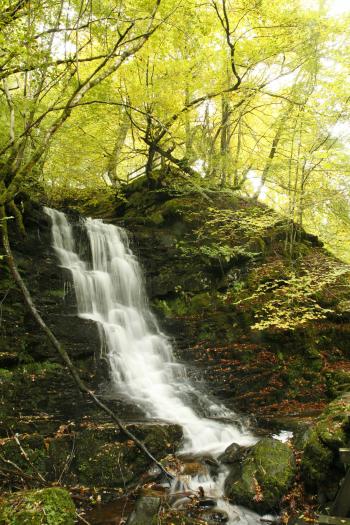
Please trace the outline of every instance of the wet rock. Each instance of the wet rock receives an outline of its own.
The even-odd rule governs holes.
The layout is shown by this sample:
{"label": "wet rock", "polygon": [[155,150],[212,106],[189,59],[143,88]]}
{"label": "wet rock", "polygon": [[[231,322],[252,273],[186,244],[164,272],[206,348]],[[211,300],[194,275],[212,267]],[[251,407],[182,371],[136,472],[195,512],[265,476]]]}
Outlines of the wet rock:
{"label": "wet rock", "polygon": [[189,462],[183,464],[180,471],[182,475],[187,475],[192,477],[195,476],[207,476],[209,473],[207,466],[199,462]]}
{"label": "wet rock", "polygon": [[236,504],[240,504],[260,513],[265,513],[273,509],[278,507],[279,502],[290,486],[296,472],[296,466],[293,453],[287,445],[277,440],[270,438],[264,438],[250,449],[246,456],[241,463],[237,463],[233,465],[230,473],[225,482],[225,495]]}
{"label": "wet rock", "polygon": [[236,443],[233,443],[227,447],[223,453],[218,457],[218,461],[221,463],[226,464],[233,464],[241,460],[243,455],[245,455],[248,451],[250,447],[241,446]]}
{"label": "wet rock", "polygon": [[160,506],[161,500],[159,497],[149,496],[143,496],[138,499],[134,510],[129,517],[127,521],[127,525],[150,525],[153,521],[153,519],[157,517]]}
{"label": "wet rock", "polygon": [[226,523],[229,521],[229,517],[227,513],[225,511],[217,509],[213,509],[215,510],[208,510],[204,512],[201,513],[201,518],[209,525],[216,525]]}
{"label": "wet rock", "polygon": [[200,498],[198,502],[198,506],[202,508],[212,508],[216,506],[216,502],[214,499],[206,498]]}
{"label": "wet rock", "polygon": [[48,488],[39,490],[24,491],[6,495],[6,497],[2,497],[0,501],[0,523],[5,525],[73,525],[76,521],[76,513],[74,504],[67,490],[60,488]]}
{"label": "wet rock", "polygon": [[[18,236],[12,220],[9,226],[12,248],[21,274],[24,279],[36,305],[55,334],[68,349],[71,356],[86,358],[96,355],[100,347],[98,331],[95,323],[76,317],[76,301],[70,273],[58,267],[57,257],[52,247],[51,228],[50,220],[39,205],[31,203],[24,216],[27,234],[25,240]],[[6,355],[9,351],[16,356],[8,356],[6,364],[0,366],[12,366],[16,364],[16,357],[20,363],[46,359],[55,359],[56,353],[48,343],[45,334],[41,333],[24,305],[21,295],[11,281],[5,263],[0,261],[0,294],[3,299],[2,306],[2,340],[0,344],[0,352]]]}
{"label": "wet rock", "polygon": [[4,351],[6,352],[0,352],[0,366],[1,370],[4,367],[9,368],[18,363],[18,355],[14,352],[8,352]]}

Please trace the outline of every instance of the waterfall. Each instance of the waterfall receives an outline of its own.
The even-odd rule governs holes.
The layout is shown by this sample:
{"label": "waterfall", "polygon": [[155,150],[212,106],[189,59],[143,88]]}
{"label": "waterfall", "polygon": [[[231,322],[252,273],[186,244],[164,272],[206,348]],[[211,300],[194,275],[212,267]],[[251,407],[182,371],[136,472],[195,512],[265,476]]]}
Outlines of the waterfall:
{"label": "waterfall", "polygon": [[[195,397],[196,392],[187,379],[184,367],[175,360],[169,339],[161,331],[147,304],[141,269],[130,248],[126,232],[121,228],[88,218],[83,221],[90,245],[91,261],[81,260],[70,225],[64,213],[48,208],[44,208],[52,221],[53,244],[61,266],[71,271],[76,295],[79,316],[97,323],[110,368],[110,377],[116,389],[139,406],[149,418],[155,418],[182,425],[184,435],[184,451],[189,453],[218,455],[233,442],[243,445],[250,445],[256,442],[256,438],[241,424],[235,422],[238,416],[205,397],[209,417],[198,416],[189,399]],[[218,484],[209,477],[207,481],[213,485],[218,497],[223,494],[224,470]],[[245,521],[256,522],[253,518],[248,519],[249,512],[245,511]],[[231,419],[232,423],[220,421],[220,416]],[[190,486],[203,484],[203,479],[199,482],[192,480]],[[216,420],[210,419],[212,413],[216,413]]]}

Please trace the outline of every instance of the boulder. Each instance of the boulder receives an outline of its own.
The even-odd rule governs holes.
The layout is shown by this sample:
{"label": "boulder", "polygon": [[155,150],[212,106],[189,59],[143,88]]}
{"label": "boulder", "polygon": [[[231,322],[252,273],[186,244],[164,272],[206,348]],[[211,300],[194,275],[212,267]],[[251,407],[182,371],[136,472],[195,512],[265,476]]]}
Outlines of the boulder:
{"label": "boulder", "polygon": [[277,508],[281,499],[286,493],[292,482],[296,472],[296,465],[294,456],[292,451],[288,445],[272,438],[264,438],[251,448],[247,455],[240,462],[239,459],[232,465],[230,473],[227,478],[225,484],[225,495],[236,504],[240,504],[257,512],[261,513],[265,513],[273,509]]}
{"label": "boulder", "polygon": [[74,504],[67,490],[60,488],[46,488],[39,490],[34,490],[18,492],[4,496],[0,499],[0,525],[73,525],[76,521],[76,512]]}
{"label": "boulder", "polygon": [[307,489],[311,492],[317,492],[322,503],[333,500],[338,489],[339,482],[344,474],[344,467],[339,459],[339,448],[348,447],[350,440],[350,423],[349,419],[350,409],[350,394],[348,393],[341,396],[329,404],[322,414],[318,418],[314,426],[308,432],[305,438],[304,452],[301,465],[301,474]]}
{"label": "boulder", "polygon": [[151,496],[143,496],[138,499],[134,510],[127,520],[127,525],[149,525],[154,522],[152,521],[158,514],[160,506],[161,500],[159,497]]}
{"label": "boulder", "polygon": [[233,464],[237,462],[244,454],[246,454],[249,449],[249,447],[247,447],[241,446],[236,443],[232,443],[232,444],[228,446],[222,454],[218,457],[218,461],[221,463],[228,464]]}

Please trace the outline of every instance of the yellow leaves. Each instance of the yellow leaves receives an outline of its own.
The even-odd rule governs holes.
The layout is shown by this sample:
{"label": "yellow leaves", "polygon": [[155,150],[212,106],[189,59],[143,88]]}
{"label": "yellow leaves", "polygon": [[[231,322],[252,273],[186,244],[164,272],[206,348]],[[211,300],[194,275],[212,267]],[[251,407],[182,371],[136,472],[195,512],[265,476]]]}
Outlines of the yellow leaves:
{"label": "yellow leaves", "polygon": [[255,301],[257,305],[255,317],[256,321],[252,328],[258,330],[263,330],[273,327],[284,330],[293,330],[308,323],[326,318],[334,309],[319,305],[320,296],[325,297],[330,286],[332,287],[332,296],[335,295],[336,286],[340,286],[342,278],[347,276],[349,272],[349,266],[324,256],[300,265],[298,271],[285,268],[280,269],[284,275],[278,279],[274,269],[271,275],[265,265],[263,278],[268,280],[260,284],[254,293],[236,302],[236,304]]}

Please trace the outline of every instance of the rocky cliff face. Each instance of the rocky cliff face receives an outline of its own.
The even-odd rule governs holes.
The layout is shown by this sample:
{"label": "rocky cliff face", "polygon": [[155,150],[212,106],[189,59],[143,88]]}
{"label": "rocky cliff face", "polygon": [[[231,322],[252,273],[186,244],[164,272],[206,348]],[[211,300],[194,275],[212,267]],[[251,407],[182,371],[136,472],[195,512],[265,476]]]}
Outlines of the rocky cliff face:
{"label": "rocky cliff face", "polygon": [[[20,272],[26,283],[39,310],[49,325],[54,326],[57,337],[62,340],[63,344],[70,347],[71,355],[76,358],[87,358],[93,356],[98,346],[98,334],[95,326],[76,316],[76,305],[70,277],[63,269],[58,268],[57,258],[51,246],[51,227],[50,220],[39,206],[30,205],[25,216],[25,223],[27,234],[26,238],[21,238],[15,230],[14,224],[10,220],[10,230],[12,242],[12,247]],[[13,282],[3,261],[2,268],[2,278],[0,282],[2,297],[1,347],[0,364],[9,361],[16,363],[25,363],[33,360],[38,361],[55,357],[54,351],[48,345],[44,336],[40,334],[30,315],[23,306],[23,301]]]}
{"label": "rocky cliff face", "polygon": [[[2,314],[0,328],[0,370],[1,414],[3,421],[2,434],[10,422],[7,418],[11,418],[11,424],[21,425],[18,415],[29,417],[54,416],[60,419],[76,417],[81,413],[79,398],[75,386],[45,337],[38,328],[24,304],[21,295],[12,281],[4,261],[2,261],[0,287]],[[26,238],[21,238],[16,231],[13,223],[9,223],[13,252],[21,274],[41,315],[81,368],[85,378],[89,378],[89,370],[94,370],[100,346],[96,327],[91,323],[77,317],[74,292],[69,275],[57,265],[57,259],[51,245],[51,223],[40,206],[28,205],[25,215]]]}
{"label": "rocky cliff face", "polygon": [[[232,406],[268,419],[278,414],[311,416],[317,413],[325,403],[348,387],[350,328],[348,306],[348,269],[328,253],[317,238],[295,227],[263,206],[227,193],[211,191],[205,196],[195,192],[182,194],[167,185],[159,174],[150,188],[145,180],[139,179],[125,192],[125,198],[107,218],[126,227],[132,235],[133,245],[143,264],[150,301],[167,333],[174,337],[178,358],[188,363],[193,379]],[[293,288],[293,269],[299,269],[300,287]],[[293,254],[288,243],[291,227],[294,227]],[[279,318],[280,327],[267,322],[270,316]],[[300,292],[308,297],[306,302],[300,301]],[[310,317],[303,322],[305,310]],[[262,330],[254,328],[258,322]]]}
{"label": "rocky cliff face", "polygon": [[[1,261],[0,380],[0,442],[1,456],[0,485],[5,489],[24,486],[42,486],[43,481],[65,483],[72,485],[83,484],[93,487],[105,486],[115,489],[137,481],[150,465],[150,460],[108,420],[105,414],[79,393],[69,374],[25,308],[20,294],[14,285],[3,261]],[[144,442],[150,451],[160,459],[173,451],[181,440],[182,432],[179,426],[144,422],[143,413],[122,398],[110,396],[108,392],[108,376],[105,361],[100,359],[100,343],[96,326],[77,317],[75,296],[70,275],[57,265],[57,258],[51,246],[51,223],[41,207],[30,204],[25,213],[27,235],[25,239],[19,238],[14,225],[10,226],[13,252],[22,276],[41,315],[67,350],[79,370],[81,377],[93,389],[98,389],[104,400],[119,417],[134,422],[128,424],[128,429]],[[72,214],[76,237],[81,240],[81,251],[86,249],[84,234],[79,224],[79,216]],[[12,462],[13,468],[7,469],[8,461]]]}

